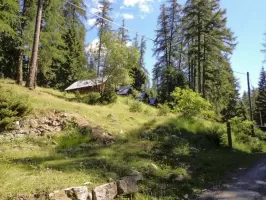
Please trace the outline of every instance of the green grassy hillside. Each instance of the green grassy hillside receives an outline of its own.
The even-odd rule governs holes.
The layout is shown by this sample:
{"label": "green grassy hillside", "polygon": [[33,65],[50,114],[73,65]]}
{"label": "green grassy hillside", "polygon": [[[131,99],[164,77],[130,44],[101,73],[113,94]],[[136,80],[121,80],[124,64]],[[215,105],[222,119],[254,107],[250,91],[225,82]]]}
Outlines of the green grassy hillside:
{"label": "green grassy hillside", "polygon": [[[172,114],[165,116],[158,116],[155,108],[145,105],[143,113],[135,113],[129,112],[129,98],[119,97],[117,103],[104,106],[98,105],[92,106],[81,103],[74,102],[74,95],[62,93],[51,89],[39,88],[32,91],[16,85],[10,80],[0,80],[0,87],[10,89],[15,93],[28,95],[30,99],[33,109],[30,117],[37,117],[55,110],[70,113],[76,113],[89,121],[92,126],[99,126],[111,133],[115,136],[115,142],[104,146],[93,138],[89,129],[84,130],[74,125],[70,125],[59,133],[41,137],[30,136],[8,140],[0,139],[0,178],[1,182],[0,193],[0,199],[14,199],[19,195],[24,195],[31,198],[71,186],[78,186],[86,183],[90,189],[97,185],[134,173],[141,173],[145,178],[140,187],[140,192],[135,199],[148,199],[152,196],[162,199],[176,199],[177,195],[182,199],[186,195],[192,198],[203,189],[213,184],[222,183],[226,175],[241,167],[246,167],[259,158],[260,154],[251,153],[251,148],[247,145],[239,144],[234,141],[235,150],[231,151],[226,147],[225,125],[198,119],[188,121]],[[80,144],[87,144],[81,148]]]}

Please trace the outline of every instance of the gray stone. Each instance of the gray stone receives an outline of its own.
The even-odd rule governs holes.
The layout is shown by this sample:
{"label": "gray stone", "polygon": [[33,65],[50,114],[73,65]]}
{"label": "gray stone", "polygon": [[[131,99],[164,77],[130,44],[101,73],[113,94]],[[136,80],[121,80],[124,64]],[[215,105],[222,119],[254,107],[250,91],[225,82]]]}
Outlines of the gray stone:
{"label": "gray stone", "polygon": [[116,182],[112,182],[112,183],[105,184],[97,187],[92,191],[92,194],[93,200],[113,200],[117,195],[117,186]]}
{"label": "gray stone", "polygon": [[173,180],[181,182],[186,178],[182,175],[179,175]]}
{"label": "gray stone", "polygon": [[78,187],[73,187],[64,189],[65,192],[68,197],[73,200],[87,200],[88,194],[89,196],[88,188],[85,186],[80,186]]}
{"label": "gray stone", "polygon": [[88,200],[93,200],[92,193],[93,192],[89,192],[87,199]]}
{"label": "gray stone", "polygon": [[21,129],[20,128],[20,122],[19,121],[15,121],[14,124],[14,128],[17,130]]}
{"label": "gray stone", "polygon": [[38,122],[36,120],[32,119],[29,121],[30,127],[31,128],[37,128],[38,126]]}
{"label": "gray stone", "polygon": [[125,177],[120,180],[117,181],[118,194],[129,194],[133,193],[138,192],[138,187],[137,183],[139,180],[139,176],[128,176],[130,177]]}
{"label": "gray stone", "polygon": [[90,148],[91,146],[91,145],[87,143],[83,143],[79,145],[79,147],[84,148]]}

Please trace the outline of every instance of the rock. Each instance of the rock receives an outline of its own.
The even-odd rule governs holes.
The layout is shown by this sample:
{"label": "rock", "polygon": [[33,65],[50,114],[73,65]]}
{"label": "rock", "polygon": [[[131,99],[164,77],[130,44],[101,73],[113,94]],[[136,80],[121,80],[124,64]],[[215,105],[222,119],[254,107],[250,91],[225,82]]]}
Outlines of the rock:
{"label": "rock", "polygon": [[139,181],[139,177],[137,176],[128,176],[130,177],[125,177],[120,180],[117,181],[118,194],[120,195],[121,194],[128,194],[138,192],[138,187],[137,182]]}
{"label": "rock", "polygon": [[23,134],[16,134],[15,137],[18,138],[22,138],[26,136]]}
{"label": "rock", "polygon": [[189,195],[188,197],[188,194],[185,194],[184,197],[186,199],[188,199]]}
{"label": "rock", "polygon": [[186,178],[182,175],[179,175],[173,180],[181,182]]}
{"label": "rock", "polygon": [[89,192],[87,199],[88,200],[93,200],[92,193],[93,192]]}
{"label": "rock", "polygon": [[89,196],[88,188],[85,186],[80,186],[78,187],[73,187],[64,189],[65,192],[68,197],[73,200],[87,200],[88,194]]}
{"label": "rock", "polygon": [[37,128],[38,126],[38,122],[36,120],[32,119],[29,121],[30,128]]}
{"label": "rock", "polygon": [[112,200],[116,197],[118,193],[117,190],[117,186],[116,182],[113,182],[106,184],[96,187],[92,192],[92,194],[93,200]]}
{"label": "rock", "polygon": [[150,165],[153,169],[158,170],[158,166],[156,164],[152,163]]}
{"label": "rock", "polygon": [[29,134],[30,131],[25,129],[21,129],[17,132],[20,134]]}
{"label": "rock", "polygon": [[20,128],[20,122],[19,121],[15,121],[14,124],[14,128],[17,130],[21,129]]}
{"label": "rock", "polygon": [[79,147],[84,148],[90,148],[91,146],[91,145],[87,143],[83,143],[79,145]]}
{"label": "rock", "polygon": [[137,176],[139,180],[144,180],[143,175],[138,171],[133,169],[130,174],[130,176]]}
{"label": "rock", "polygon": [[107,118],[112,120],[114,122],[118,122],[119,121],[117,116],[113,114],[109,114],[107,117]]}

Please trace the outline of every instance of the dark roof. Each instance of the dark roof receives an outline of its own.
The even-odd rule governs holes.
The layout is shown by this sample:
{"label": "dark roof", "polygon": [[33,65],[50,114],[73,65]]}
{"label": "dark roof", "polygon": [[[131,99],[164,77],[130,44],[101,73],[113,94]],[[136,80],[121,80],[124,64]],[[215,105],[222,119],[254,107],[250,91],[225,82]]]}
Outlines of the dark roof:
{"label": "dark roof", "polygon": [[72,84],[67,88],[64,90],[66,91],[78,89],[83,88],[92,87],[97,85],[101,85],[103,83],[107,81],[107,77],[103,77],[105,78],[100,78],[89,80],[83,80],[77,81]]}
{"label": "dark roof", "polygon": [[137,96],[136,94],[136,99],[141,101],[145,100],[149,97],[147,93],[146,92],[143,92],[139,93]]}
{"label": "dark roof", "polygon": [[131,93],[132,90],[130,86],[122,86],[118,89],[117,94],[122,95],[126,95],[130,93]]}
{"label": "dark roof", "polygon": [[149,98],[149,99],[148,103],[152,105],[153,105],[157,104],[157,98]]}

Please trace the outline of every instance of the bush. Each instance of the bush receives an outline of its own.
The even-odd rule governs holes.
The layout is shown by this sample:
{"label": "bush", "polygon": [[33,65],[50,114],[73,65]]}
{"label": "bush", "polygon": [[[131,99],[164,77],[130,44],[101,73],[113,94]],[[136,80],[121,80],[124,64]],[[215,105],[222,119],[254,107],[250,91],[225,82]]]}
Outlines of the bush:
{"label": "bush", "polygon": [[142,103],[136,100],[132,100],[129,105],[129,111],[132,112],[142,112],[143,109],[142,104]]}
{"label": "bush", "polygon": [[29,97],[25,95],[20,95],[10,90],[5,90],[0,87],[0,129],[4,129],[11,128],[12,123],[16,120],[18,120],[22,117],[29,113],[31,110],[31,106],[29,101]]}
{"label": "bush", "polygon": [[[239,117],[235,117],[230,120],[232,132],[235,134],[236,140],[236,141],[240,143],[245,144],[251,148],[249,149],[253,152],[261,152],[263,148],[263,145],[261,141],[260,142],[260,137],[263,137],[263,135],[255,135],[259,137],[258,138],[250,136],[252,135],[251,126],[254,125],[254,122],[249,121],[245,120],[241,120],[243,119]],[[258,133],[259,133],[259,131],[255,131]]]}
{"label": "bush", "polygon": [[245,120],[241,120],[243,119],[239,117],[235,117],[230,120],[232,131],[236,136],[240,134],[243,134],[252,135],[251,126],[255,124],[254,123],[250,121]]}
{"label": "bush", "polygon": [[104,104],[104,105],[116,102],[117,98],[117,96],[115,92],[113,91],[105,91],[101,94],[98,92],[91,92],[85,95],[80,95],[79,91],[78,93],[77,91],[75,94],[78,102],[81,102],[92,105],[100,104]]}
{"label": "bush", "polygon": [[161,116],[165,116],[169,114],[171,110],[170,110],[169,106],[165,103],[166,104],[159,104],[158,106],[159,110],[158,115]]}
{"label": "bush", "polygon": [[88,93],[88,94],[81,97],[80,96],[80,101],[87,104],[94,105],[100,102],[100,98],[101,98],[100,94],[96,92],[90,92],[92,93]]}
{"label": "bush", "polygon": [[174,110],[177,112],[181,112],[185,118],[192,118],[193,116],[202,115],[203,112],[210,111],[211,109],[211,105],[208,101],[201,97],[199,93],[195,92],[194,92],[190,89],[183,89],[176,87],[174,91],[174,92],[171,93],[171,97],[173,98],[175,104],[174,106]]}
{"label": "bush", "polygon": [[117,100],[117,95],[114,91],[110,90],[106,90],[108,91],[104,91],[101,96],[100,100],[102,104],[106,104],[115,103]]}

